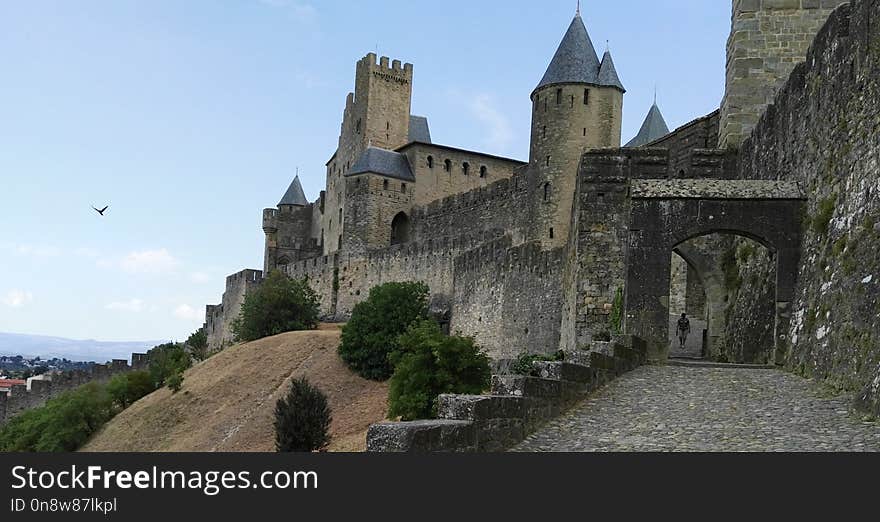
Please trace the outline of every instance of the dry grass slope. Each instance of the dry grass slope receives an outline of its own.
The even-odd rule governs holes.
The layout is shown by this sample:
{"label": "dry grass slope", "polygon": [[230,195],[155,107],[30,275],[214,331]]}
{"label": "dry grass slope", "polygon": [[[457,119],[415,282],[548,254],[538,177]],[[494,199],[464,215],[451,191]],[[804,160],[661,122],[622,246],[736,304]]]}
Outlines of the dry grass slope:
{"label": "dry grass slope", "polygon": [[331,451],[363,451],[367,426],[385,418],[387,411],[387,385],[364,380],[349,371],[336,354],[341,332],[334,325],[323,325],[318,331],[289,333],[229,348],[187,371],[182,390],[174,395],[164,388],[144,398],[117,416],[88,442],[82,451],[161,452],[274,452],[273,411],[277,400],[285,393],[292,378],[305,376],[326,394],[333,412]]}

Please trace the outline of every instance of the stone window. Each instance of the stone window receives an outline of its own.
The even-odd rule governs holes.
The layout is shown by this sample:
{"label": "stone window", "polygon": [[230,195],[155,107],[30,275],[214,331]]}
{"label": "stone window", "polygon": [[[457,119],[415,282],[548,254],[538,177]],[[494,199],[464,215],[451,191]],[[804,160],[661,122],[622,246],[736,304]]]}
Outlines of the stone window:
{"label": "stone window", "polygon": [[448,159],[444,161],[444,169],[446,172],[450,172],[451,170],[451,161]]}
{"label": "stone window", "polygon": [[586,137],[587,131],[587,129],[585,128],[583,128],[583,136]]}
{"label": "stone window", "polygon": [[547,127],[545,126],[543,126],[542,133],[542,138],[546,139],[547,131]]}
{"label": "stone window", "polygon": [[480,178],[486,178],[487,176],[487,167],[485,166],[481,166],[480,169]]}
{"label": "stone window", "polygon": [[407,187],[406,183],[402,183],[401,186],[401,192],[405,194],[407,191]]}
{"label": "stone window", "polygon": [[386,130],[390,130],[390,121],[387,121],[386,124]]}
{"label": "stone window", "polygon": [[392,222],[391,229],[391,245],[397,245],[406,243],[410,241],[410,220],[406,213],[402,212],[395,216]]}
{"label": "stone window", "polygon": [[339,212],[339,222],[341,223],[343,219],[343,210],[344,209],[340,208],[338,214]]}
{"label": "stone window", "polygon": [[554,240],[555,234],[554,228],[550,228],[549,233],[549,238]]}
{"label": "stone window", "polygon": [[543,198],[545,202],[549,201],[551,196],[552,190],[551,184],[549,182],[544,184],[544,194]]}
{"label": "stone window", "polygon": [[464,175],[467,176],[469,175],[469,168],[470,166],[468,162],[464,162],[462,165],[462,170]]}
{"label": "stone window", "polygon": [[573,108],[575,99],[574,95],[571,95],[570,100],[570,108]]}
{"label": "stone window", "polygon": [[563,91],[561,88],[556,90],[556,104],[559,105],[560,105],[562,100],[562,95]]}
{"label": "stone window", "polygon": [[546,156],[546,166],[548,167],[550,166],[551,156],[547,155],[549,156]]}
{"label": "stone window", "polygon": [[434,165],[434,160],[433,156],[428,156],[427,159],[427,164],[428,168],[433,169]]}
{"label": "stone window", "polygon": [[362,125],[362,120],[360,119],[358,119],[356,123],[356,133],[359,134],[361,133]]}
{"label": "stone window", "polygon": [[383,180],[383,190],[388,190],[389,184],[388,180]]}
{"label": "stone window", "polygon": [[588,105],[589,103],[590,93],[589,89],[585,89],[584,92],[584,105]]}

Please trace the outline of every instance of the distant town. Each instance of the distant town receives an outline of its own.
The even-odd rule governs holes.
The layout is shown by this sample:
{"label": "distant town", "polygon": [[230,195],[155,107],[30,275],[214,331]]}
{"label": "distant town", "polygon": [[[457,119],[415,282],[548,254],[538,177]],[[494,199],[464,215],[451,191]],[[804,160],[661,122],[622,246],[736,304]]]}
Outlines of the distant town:
{"label": "distant town", "polygon": [[43,359],[37,356],[32,358],[17,355],[15,356],[0,356],[0,380],[5,379],[26,379],[52,372],[74,370],[86,370],[92,367],[96,363],[90,362],[71,361],[65,358],[59,358]]}

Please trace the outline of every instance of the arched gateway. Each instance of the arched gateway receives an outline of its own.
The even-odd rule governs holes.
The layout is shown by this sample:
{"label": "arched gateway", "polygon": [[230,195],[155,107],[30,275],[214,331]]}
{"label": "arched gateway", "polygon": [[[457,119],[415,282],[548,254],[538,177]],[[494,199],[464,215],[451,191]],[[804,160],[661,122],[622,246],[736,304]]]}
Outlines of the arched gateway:
{"label": "arched gateway", "polygon": [[774,252],[777,264],[775,342],[778,357],[786,344],[800,253],[802,212],[805,198],[798,185],[790,182],[751,180],[703,180],[632,180],[630,188],[629,243],[627,251],[624,314],[624,330],[647,341],[652,360],[663,360],[668,357],[670,264],[673,251],[692,238],[714,233],[729,233],[754,239]]}

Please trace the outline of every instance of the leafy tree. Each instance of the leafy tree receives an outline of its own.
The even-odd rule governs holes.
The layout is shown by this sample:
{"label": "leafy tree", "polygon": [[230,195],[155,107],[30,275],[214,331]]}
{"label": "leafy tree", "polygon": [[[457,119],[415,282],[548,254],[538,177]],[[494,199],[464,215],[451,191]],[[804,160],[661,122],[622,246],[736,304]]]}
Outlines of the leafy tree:
{"label": "leafy tree", "polygon": [[343,327],[339,352],[340,356],[352,370],[367,379],[382,381],[386,380],[393,374],[393,367],[388,356],[398,348],[398,339],[414,322],[428,318],[428,301],[429,289],[424,283],[389,283],[372,288],[367,299],[354,307],[350,321]]}
{"label": "leafy tree", "polygon": [[256,289],[246,294],[239,317],[232,322],[232,331],[236,342],[247,342],[287,332],[313,329],[317,327],[319,310],[317,296],[305,280],[292,280],[280,271],[273,271]]}
{"label": "leafy tree", "polygon": [[322,392],[310,384],[306,379],[302,378],[293,381],[286,397],[278,400],[275,411],[276,451],[281,452],[310,452],[325,449],[330,440],[329,429],[331,421],[331,412],[327,404],[326,398]]}
{"label": "leafy tree", "polygon": [[108,393],[115,404],[122,409],[128,408],[132,404],[141,398],[155,391],[156,387],[152,378],[148,371],[136,371],[115,375],[106,385]]}
{"label": "leafy tree", "polygon": [[477,347],[472,338],[444,336],[436,322],[424,320],[414,324],[399,339],[400,348],[390,356],[396,368],[390,381],[389,398],[389,412],[392,417],[399,416],[405,421],[433,418],[436,414],[436,398],[441,394],[480,394],[489,387],[491,376],[489,357]]}
{"label": "leafy tree", "polygon": [[183,372],[191,366],[192,362],[191,356],[182,345],[173,343],[167,343],[156,347],[149,352],[149,372],[153,383],[156,388],[166,385],[173,391],[179,390],[183,379]]}
{"label": "leafy tree", "polygon": [[192,355],[196,360],[203,361],[209,357],[208,350],[207,333],[204,327],[197,329],[193,334],[192,333],[184,344],[189,347]]}

